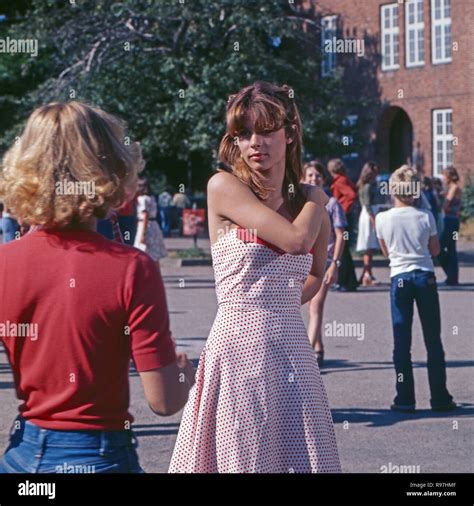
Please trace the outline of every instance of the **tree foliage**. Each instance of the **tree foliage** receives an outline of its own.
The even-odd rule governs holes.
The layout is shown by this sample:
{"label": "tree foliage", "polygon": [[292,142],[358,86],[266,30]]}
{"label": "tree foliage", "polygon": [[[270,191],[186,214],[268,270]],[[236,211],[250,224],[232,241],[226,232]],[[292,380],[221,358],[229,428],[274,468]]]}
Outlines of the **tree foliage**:
{"label": "tree foliage", "polygon": [[0,37],[35,38],[39,41],[39,53],[36,58],[26,55],[0,55],[0,150],[4,150],[18,133],[29,112],[38,105],[51,101],[77,99],[98,105],[126,120],[133,136],[141,140],[150,170],[165,174],[171,182],[188,184],[187,171],[192,168],[193,186],[202,188],[216,160],[217,147],[224,130],[224,113],[228,96],[256,80],[266,80],[280,84],[286,83],[293,88],[303,119],[305,148],[308,156],[335,155],[354,150],[360,141],[356,135],[353,146],[346,147],[340,142],[343,131],[342,119],[351,112],[351,104],[345,100],[339,76],[319,78],[320,34],[317,21],[299,5],[283,0],[125,0],[121,2],[83,0],[70,1],[47,0],[39,2],[22,2],[23,11],[0,25]]}

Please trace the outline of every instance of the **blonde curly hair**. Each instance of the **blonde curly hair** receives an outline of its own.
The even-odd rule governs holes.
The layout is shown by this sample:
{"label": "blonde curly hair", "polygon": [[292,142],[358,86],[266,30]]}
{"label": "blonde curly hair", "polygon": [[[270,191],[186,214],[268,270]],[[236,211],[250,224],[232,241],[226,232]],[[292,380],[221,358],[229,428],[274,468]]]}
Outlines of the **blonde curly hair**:
{"label": "blonde curly hair", "polygon": [[[117,208],[136,194],[137,174],[144,166],[139,143],[126,143],[124,124],[117,118],[98,108],[76,101],[64,102],[56,102],[38,108],[31,114],[21,136],[4,155],[0,172],[0,198],[20,222],[50,228],[67,228],[79,226],[92,220],[106,217],[111,209]],[[81,185],[92,187],[93,193],[58,191],[61,185],[80,189]]]}
{"label": "blonde curly hair", "polygon": [[414,205],[415,199],[420,195],[421,187],[421,183],[416,170],[407,164],[403,165],[393,172],[389,180],[389,193],[405,204],[410,205]]}

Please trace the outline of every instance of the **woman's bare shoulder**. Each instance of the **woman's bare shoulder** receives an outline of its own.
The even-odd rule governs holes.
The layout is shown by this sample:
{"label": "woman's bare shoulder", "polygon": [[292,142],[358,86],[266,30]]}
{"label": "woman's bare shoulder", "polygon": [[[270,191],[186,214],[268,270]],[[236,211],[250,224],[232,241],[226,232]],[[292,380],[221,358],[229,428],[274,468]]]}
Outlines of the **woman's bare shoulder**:
{"label": "woman's bare shoulder", "polygon": [[224,171],[218,171],[210,177],[207,184],[207,188],[208,192],[220,192],[225,189],[230,187],[229,185],[243,184],[234,174]]}

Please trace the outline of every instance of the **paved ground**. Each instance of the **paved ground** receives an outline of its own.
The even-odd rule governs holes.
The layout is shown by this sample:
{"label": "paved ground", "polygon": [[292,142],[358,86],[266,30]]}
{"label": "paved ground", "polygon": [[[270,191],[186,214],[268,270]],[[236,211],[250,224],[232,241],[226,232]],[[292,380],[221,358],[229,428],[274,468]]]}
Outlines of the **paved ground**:
{"label": "paved ground", "polygon": [[[448,386],[462,410],[448,414],[434,414],[430,411],[425,352],[419,322],[415,322],[413,355],[416,382],[418,411],[413,415],[395,414],[388,410],[394,391],[394,374],[391,361],[392,345],[388,287],[389,271],[385,266],[375,267],[375,274],[384,284],[356,293],[329,293],[324,322],[365,323],[365,339],[338,337],[326,339],[327,366],[322,372],[332,409],[342,464],[345,472],[381,472],[384,466],[413,466],[418,472],[473,472],[474,437],[473,422],[474,407],[473,298],[474,279],[473,244],[469,250],[461,254],[461,280],[464,284],[458,288],[440,288],[443,334],[448,367]],[[196,363],[213,322],[217,310],[212,267],[176,267],[176,260],[165,259],[162,263],[173,332],[180,346]],[[137,374],[131,372],[132,412],[136,418],[134,426],[140,444],[139,451],[142,465],[147,472],[167,472],[178,428],[181,414],[166,418],[157,417],[148,409]],[[0,356],[0,448],[5,447],[9,427],[17,406],[10,371],[2,349]],[[168,247],[191,246],[189,240],[167,239]],[[200,238],[198,246],[208,248],[208,241]],[[307,323],[307,307],[301,312]],[[444,277],[437,267],[438,281]]]}

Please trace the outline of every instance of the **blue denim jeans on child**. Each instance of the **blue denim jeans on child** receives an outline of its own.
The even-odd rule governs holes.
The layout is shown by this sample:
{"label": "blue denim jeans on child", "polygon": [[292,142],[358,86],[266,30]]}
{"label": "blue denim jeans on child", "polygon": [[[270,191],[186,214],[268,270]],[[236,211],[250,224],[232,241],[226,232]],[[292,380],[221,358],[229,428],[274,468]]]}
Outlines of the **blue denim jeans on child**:
{"label": "blue denim jeans on child", "polygon": [[43,429],[18,416],[12,427],[9,445],[0,462],[0,473],[138,473],[144,473],[139,464],[136,450],[137,442],[131,430],[115,431],[89,430],[80,430],[68,431]]}
{"label": "blue denim jeans on child", "polygon": [[448,404],[453,399],[446,389],[446,371],[444,351],[441,340],[441,331],[440,310],[436,279],[434,272],[418,270],[399,274],[391,278],[391,307],[394,342],[393,358],[397,377],[396,386],[397,395],[393,403],[399,405],[406,405],[415,404],[415,392],[411,357],[412,327],[414,302],[416,302],[421,323],[427,354],[428,376],[431,395],[431,406],[436,407]]}

